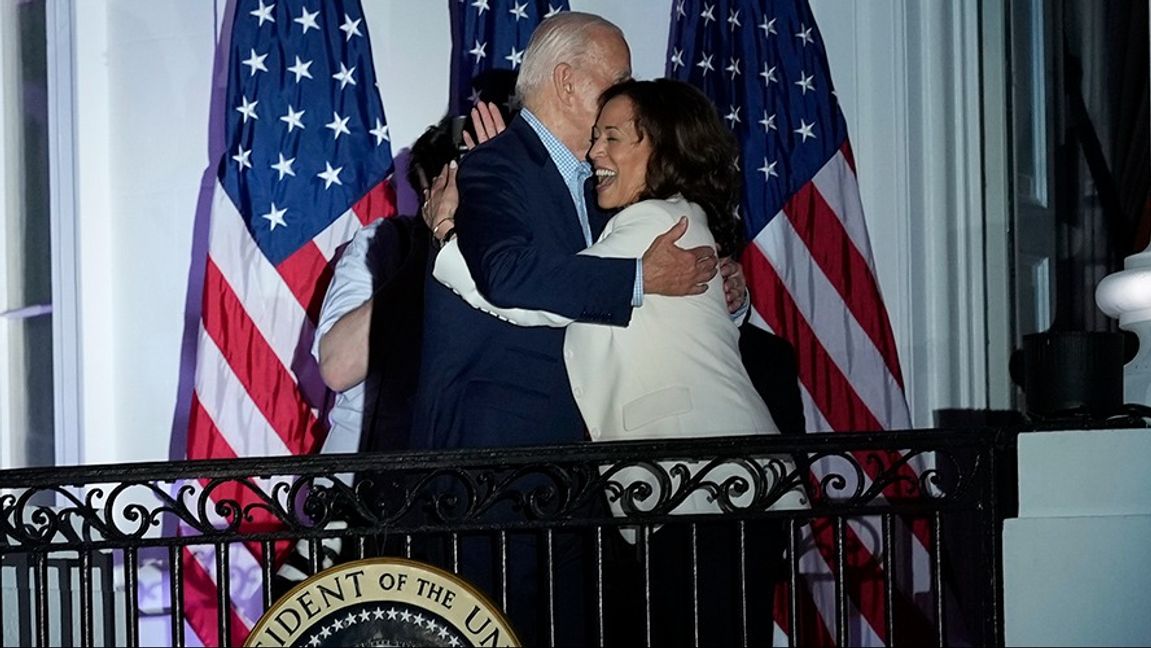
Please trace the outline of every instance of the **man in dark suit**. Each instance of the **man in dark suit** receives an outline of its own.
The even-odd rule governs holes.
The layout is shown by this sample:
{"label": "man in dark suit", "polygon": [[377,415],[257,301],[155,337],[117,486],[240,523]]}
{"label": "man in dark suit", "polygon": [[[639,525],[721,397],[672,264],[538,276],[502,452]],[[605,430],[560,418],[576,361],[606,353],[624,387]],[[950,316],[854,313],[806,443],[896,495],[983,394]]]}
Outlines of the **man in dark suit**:
{"label": "man in dark suit", "polygon": [[[432,227],[438,242],[459,234],[460,248],[481,293],[497,306],[548,310],[581,321],[625,326],[645,294],[681,295],[701,293],[717,268],[712,248],[680,249],[674,244],[687,228],[682,223],[657,239],[640,259],[605,259],[576,255],[599,236],[609,215],[599,210],[586,182],[592,175],[586,156],[602,90],[630,76],[630,51],[618,27],[596,16],[567,11],[541,23],[526,51],[516,87],[524,108],[504,133],[467,154],[458,168],[459,207],[455,217]],[[563,329],[516,327],[472,308],[440,283],[426,281],[422,363],[411,440],[413,450],[574,443],[586,437],[563,362]],[[507,609],[524,642],[533,645],[551,642],[544,618],[555,619],[554,638],[564,643],[585,644],[588,562],[579,537],[557,533],[552,554],[557,597],[550,612],[543,608],[536,536],[513,533],[508,542]],[[494,597],[497,593],[491,545],[465,540],[457,550],[461,572]],[[514,519],[516,512],[498,509],[489,519]],[[429,549],[430,560],[441,562],[434,546]]]}

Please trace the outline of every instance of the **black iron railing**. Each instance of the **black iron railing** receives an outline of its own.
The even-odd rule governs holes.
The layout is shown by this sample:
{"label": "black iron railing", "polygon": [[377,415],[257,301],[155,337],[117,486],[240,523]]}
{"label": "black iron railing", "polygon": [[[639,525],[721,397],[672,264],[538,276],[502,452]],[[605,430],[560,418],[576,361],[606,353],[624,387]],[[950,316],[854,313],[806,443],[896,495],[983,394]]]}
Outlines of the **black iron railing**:
{"label": "black iron railing", "polygon": [[[684,441],[373,455],[322,456],[91,466],[0,472],[0,599],[3,645],[135,645],[157,641],[145,624],[163,621],[163,642],[185,645],[185,617],[214,603],[212,631],[230,644],[242,634],[235,619],[252,620],[291,584],[291,574],[316,573],[331,563],[377,555],[409,556],[467,573],[475,541],[488,542],[490,582],[480,586],[509,611],[513,623],[538,612],[528,644],[565,642],[560,620],[571,582],[557,582],[557,550],[567,538],[584,538],[591,566],[585,640],[590,643],[652,642],[684,612],[685,643],[713,644],[718,631],[707,605],[730,595],[735,640],[764,646],[762,599],[752,595],[766,577],[778,579],[786,610],[781,624],[794,646],[829,639],[846,646],[870,633],[891,644],[1001,644],[1000,542],[1003,472],[1014,439],[986,429],[703,439]],[[537,610],[514,610],[520,592],[508,583],[526,537],[539,551]],[[214,572],[217,584],[207,602],[192,586]],[[832,591],[834,606],[811,606],[812,593]],[[799,488],[808,500],[807,508],[781,507]],[[255,591],[254,609],[226,614]],[[684,578],[668,580],[668,565],[683,564]],[[684,515],[683,508],[693,497],[708,503]],[[773,567],[772,537],[786,556]],[[731,581],[713,580],[731,562]],[[668,596],[688,602],[677,607],[662,600]]]}

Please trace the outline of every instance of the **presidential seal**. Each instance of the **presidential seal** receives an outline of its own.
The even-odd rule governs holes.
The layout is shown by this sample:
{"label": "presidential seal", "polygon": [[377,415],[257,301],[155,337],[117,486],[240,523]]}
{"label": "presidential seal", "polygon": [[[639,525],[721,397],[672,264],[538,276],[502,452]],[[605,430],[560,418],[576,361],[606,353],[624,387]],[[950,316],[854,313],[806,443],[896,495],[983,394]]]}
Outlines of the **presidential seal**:
{"label": "presidential seal", "polygon": [[468,582],[439,568],[407,559],[381,558],[346,563],[317,574],[297,586],[273,605],[259,620],[244,646],[295,646],[307,648],[326,646],[520,646],[519,642],[502,612]]}

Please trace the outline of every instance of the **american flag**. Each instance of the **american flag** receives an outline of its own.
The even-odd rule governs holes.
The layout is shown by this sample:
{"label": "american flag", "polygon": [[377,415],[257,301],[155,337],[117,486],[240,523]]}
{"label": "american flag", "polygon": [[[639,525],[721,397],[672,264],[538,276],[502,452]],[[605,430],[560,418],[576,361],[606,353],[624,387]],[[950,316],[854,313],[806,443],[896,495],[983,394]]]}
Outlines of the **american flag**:
{"label": "american flag", "polygon": [[[896,345],[877,279],[846,126],[833,86],[823,42],[807,0],[673,0],[666,74],[702,88],[740,141],[744,184],[741,209],[749,244],[741,259],[752,296],[751,322],[789,340],[797,350],[801,388],[809,431],[870,431],[911,427]],[[835,558],[832,526],[818,523],[805,527],[801,567],[808,575],[805,592],[800,593],[799,632],[804,644],[887,645],[887,610],[879,567],[883,548],[875,519],[852,519],[847,528],[849,587],[847,628],[838,628],[831,584]],[[926,617],[910,602],[912,593],[926,586],[930,538],[924,523],[907,523],[911,539],[910,574],[900,574],[893,612],[902,641],[922,637]],[[872,479],[878,466],[897,465],[897,452],[857,458]],[[777,622],[788,632],[788,616],[777,596]],[[903,464],[900,475],[915,478],[917,466]],[[831,467],[825,463],[813,467],[815,482]],[[897,486],[883,491],[888,499],[906,494]]]}
{"label": "american flag", "polygon": [[[324,407],[327,396],[310,349],[316,319],[337,252],[364,223],[394,213],[394,193],[387,181],[393,165],[387,122],[377,88],[367,28],[360,0],[238,0],[228,43],[228,89],[224,100],[227,151],[220,161],[213,201],[193,399],[187,439],[188,459],[308,454],[318,450],[326,434]],[[240,645],[263,610],[260,560],[282,560],[285,547],[277,546],[274,556],[264,556],[258,544],[236,544],[227,551],[228,568],[217,574],[217,556],[210,547],[191,546],[182,553],[187,625],[204,645]],[[274,529],[276,521],[258,510],[242,526],[251,531]],[[247,503],[256,497],[240,489],[216,489],[211,495]],[[223,634],[217,621],[218,586],[229,594]]]}
{"label": "american flag", "polygon": [[452,44],[451,87],[450,104],[457,114],[464,114],[479,101],[493,101],[510,110],[506,102],[511,96],[514,83],[514,71],[518,70],[532,33],[543,19],[570,8],[567,0],[456,0],[451,6]]}

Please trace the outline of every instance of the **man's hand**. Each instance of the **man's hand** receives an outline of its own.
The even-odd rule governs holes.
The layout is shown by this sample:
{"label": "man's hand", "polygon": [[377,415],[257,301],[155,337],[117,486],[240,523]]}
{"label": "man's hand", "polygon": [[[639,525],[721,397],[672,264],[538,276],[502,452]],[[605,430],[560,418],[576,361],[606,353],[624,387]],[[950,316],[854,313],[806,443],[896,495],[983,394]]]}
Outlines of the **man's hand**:
{"label": "man's hand", "polygon": [[730,313],[734,314],[743,306],[747,293],[746,279],[743,273],[741,264],[735,261],[730,257],[723,257],[719,263],[719,270],[724,279],[725,298]]}
{"label": "man's hand", "polygon": [[478,140],[473,140],[468,132],[464,130],[463,139],[465,144],[469,150],[482,143],[494,137],[506,128],[502,115],[493,102],[478,102],[470,112],[472,124]]}
{"label": "man's hand", "polygon": [[423,220],[436,238],[440,239],[449,228],[450,223],[459,204],[459,195],[456,180],[457,163],[453,160],[432,182],[429,187],[424,189],[424,203],[422,211]]}
{"label": "man's hand", "polygon": [[697,295],[706,291],[708,281],[717,273],[717,261],[714,249],[708,245],[686,250],[675,245],[687,230],[688,222],[686,217],[682,217],[674,226],[654,240],[642,257],[644,293],[671,296]]}

